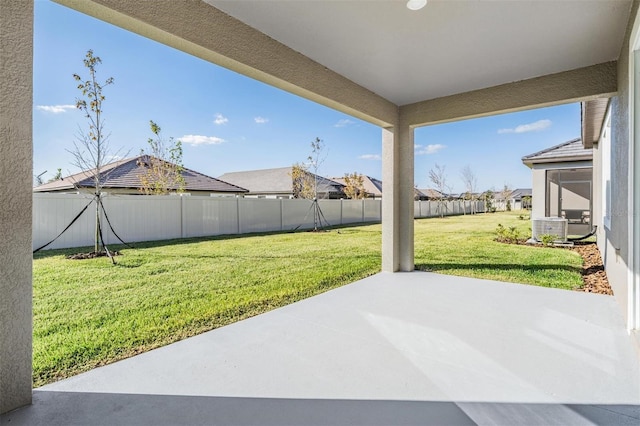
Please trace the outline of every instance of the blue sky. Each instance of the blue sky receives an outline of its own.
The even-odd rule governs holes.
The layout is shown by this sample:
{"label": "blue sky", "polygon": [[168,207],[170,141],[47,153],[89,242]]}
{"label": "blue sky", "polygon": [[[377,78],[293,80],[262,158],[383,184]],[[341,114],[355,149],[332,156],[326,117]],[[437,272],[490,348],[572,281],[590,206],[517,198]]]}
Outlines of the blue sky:
{"label": "blue sky", "polygon": [[[82,60],[89,48],[104,61],[97,71],[101,81],[112,76],[116,82],[105,89],[104,111],[112,149],[136,156],[151,135],[148,123],[153,120],[160,125],[164,136],[183,140],[185,166],[214,177],[233,171],[289,166],[296,162],[303,162],[310,153],[310,143],[318,136],[325,142],[327,158],[320,168],[320,174],[332,177],[355,171],[381,179],[381,132],[378,127],[243,76],[59,5],[42,0],[35,1],[34,77],[34,173],[50,178],[59,167],[66,174],[77,171],[72,165],[71,149],[79,127],[86,124],[80,112],[72,107],[80,94],[72,77],[75,72],[87,76]],[[415,134],[415,184],[421,188],[429,187],[428,172],[437,164],[444,166],[453,192],[464,191],[459,171],[469,164],[477,177],[479,190],[501,188],[505,183],[514,188],[531,186],[531,171],[519,160],[523,156],[580,136],[580,108],[578,104],[567,105],[419,128]]]}

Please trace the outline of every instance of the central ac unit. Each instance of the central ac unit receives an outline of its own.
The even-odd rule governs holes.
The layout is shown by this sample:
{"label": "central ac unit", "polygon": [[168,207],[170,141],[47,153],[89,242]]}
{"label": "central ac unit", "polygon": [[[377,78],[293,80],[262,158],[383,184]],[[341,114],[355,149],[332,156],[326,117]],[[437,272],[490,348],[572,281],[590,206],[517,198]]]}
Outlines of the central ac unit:
{"label": "central ac unit", "polygon": [[541,218],[533,219],[532,224],[532,238],[537,241],[540,241],[539,236],[544,235],[553,235],[557,236],[557,241],[563,242],[567,242],[567,233],[568,223],[567,219],[556,217],[545,217]]}

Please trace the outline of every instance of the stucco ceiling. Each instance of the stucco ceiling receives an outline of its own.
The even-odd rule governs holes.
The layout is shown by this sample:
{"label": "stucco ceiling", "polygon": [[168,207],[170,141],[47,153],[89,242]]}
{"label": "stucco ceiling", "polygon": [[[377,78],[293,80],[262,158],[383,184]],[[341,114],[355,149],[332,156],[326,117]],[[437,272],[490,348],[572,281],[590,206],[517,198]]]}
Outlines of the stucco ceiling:
{"label": "stucco ceiling", "polygon": [[360,85],[399,105],[406,104],[588,66],[618,59],[630,9],[631,0],[457,0],[432,0],[420,11],[407,10],[405,1],[379,1],[357,0],[346,1],[282,0],[243,1],[205,0],[210,4]]}

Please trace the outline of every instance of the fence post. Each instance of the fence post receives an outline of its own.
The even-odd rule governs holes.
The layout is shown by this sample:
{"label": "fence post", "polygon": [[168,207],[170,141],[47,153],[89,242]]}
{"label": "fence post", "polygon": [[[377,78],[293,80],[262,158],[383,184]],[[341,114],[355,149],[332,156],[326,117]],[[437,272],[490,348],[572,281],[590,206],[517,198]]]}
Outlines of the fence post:
{"label": "fence post", "polygon": [[362,212],[362,222],[365,222],[365,200],[363,197],[362,202],[362,206],[361,204]]}
{"label": "fence post", "polygon": [[185,210],[184,204],[185,206],[184,196],[180,195],[179,197],[180,201],[180,231],[181,238],[185,238],[185,221],[184,208]]}
{"label": "fence post", "polygon": [[340,202],[340,223],[342,226],[343,222],[343,200],[341,197]]}
{"label": "fence post", "polygon": [[280,198],[280,231],[282,231],[284,230],[283,223],[283,200],[284,199]]}
{"label": "fence post", "polygon": [[241,227],[240,208],[240,197],[236,197],[236,205],[237,225],[237,234],[241,234]]}

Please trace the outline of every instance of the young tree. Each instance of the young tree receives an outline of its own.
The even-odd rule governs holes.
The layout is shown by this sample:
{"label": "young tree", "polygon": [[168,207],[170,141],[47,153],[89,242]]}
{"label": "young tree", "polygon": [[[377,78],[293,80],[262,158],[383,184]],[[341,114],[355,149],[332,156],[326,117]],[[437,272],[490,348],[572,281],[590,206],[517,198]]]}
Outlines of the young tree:
{"label": "young tree", "polygon": [[182,161],[183,153],[181,141],[176,140],[172,137],[167,141],[162,138],[161,133],[161,128],[154,122],[150,119],[150,128],[155,137],[148,139],[150,154],[146,156],[144,150],[141,151],[142,158],[138,167],[143,167],[144,171],[140,176],[140,191],[147,195],[155,195],[166,194],[174,190],[177,192],[183,192],[186,184],[183,175],[184,167]]}
{"label": "young tree", "polygon": [[306,199],[313,200],[315,197],[315,178],[308,172],[307,168],[304,164],[296,163],[292,167],[291,173],[292,183],[292,189],[293,197],[299,199]]}
{"label": "young tree", "polygon": [[450,192],[450,187],[447,181],[447,177],[445,171],[446,167],[440,165],[436,163],[434,168],[429,170],[429,178],[432,183],[439,194],[437,200],[437,207],[440,214],[440,217],[444,217],[445,210],[447,209],[446,196],[447,193]]}
{"label": "young tree", "polygon": [[311,170],[313,174],[313,183],[314,199],[317,200],[318,198],[318,175],[319,169],[322,164],[325,160],[327,156],[325,149],[325,143],[320,138],[316,137],[314,141],[311,142],[311,146],[312,150],[311,154],[307,157],[307,161]]}
{"label": "young tree", "polygon": [[344,177],[345,184],[344,193],[347,198],[352,199],[364,199],[366,196],[366,192],[364,186],[364,176],[355,172],[351,174],[346,173]]}
{"label": "young tree", "polygon": [[108,138],[104,128],[103,103],[106,99],[102,92],[105,87],[114,83],[114,79],[110,77],[101,82],[97,78],[97,68],[102,62],[100,57],[94,55],[92,50],[88,50],[83,61],[89,74],[86,79],[77,74],[73,74],[73,78],[78,82],[77,87],[81,93],[81,97],[76,99],[76,108],[83,112],[87,122],[86,130],[80,129],[75,141],[73,150],[69,151],[73,156],[73,164],[82,170],[89,171],[93,174],[93,178],[96,198],[94,251],[99,253],[100,239],[100,204],[98,200],[102,193],[102,169],[110,153]]}
{"label": "young tree", "polygon": [[509,185],[505,183],[502,190],[500,192],[500,196],[503,201],[505,211],[511,211],[511,203],[510,198],[509,198],[512,192],[512,190]]}
{"label": "young tree", "polygon": [[484,192],[481,197],[485,207],[485,212],[495,212],[495,208],[493,206],[494,191],[491,189]]}
{"label": "young tree", "polygon": [[326,158],[325,148],[325,144],[320,138],[316,137],[311,143],[312,152],[307,158],[307,163],[304,165],[297,163],[293,165],[291,174],[292,180],[292,189],[294,198],[304,198],[313,200],[312,208],[314,215],[314,231],[317,231],[319,226],[324,218],[318,203],[318,176],[319,168]]}
{"label": "young tree", "polygon": [[471,213],[474,214],[476,213],[476,200],[477,180],[475,174],[472,169],[470,165],[466,165],[466,166],[462,168],[460,174],[466,191],[464,195],[465,200],[471,201]]}

